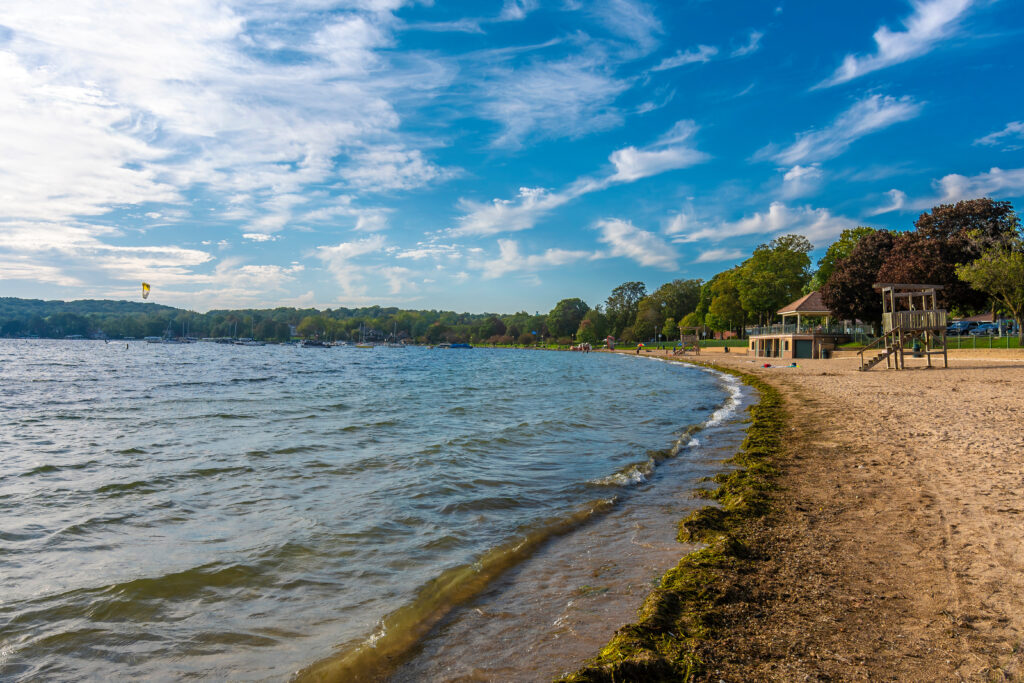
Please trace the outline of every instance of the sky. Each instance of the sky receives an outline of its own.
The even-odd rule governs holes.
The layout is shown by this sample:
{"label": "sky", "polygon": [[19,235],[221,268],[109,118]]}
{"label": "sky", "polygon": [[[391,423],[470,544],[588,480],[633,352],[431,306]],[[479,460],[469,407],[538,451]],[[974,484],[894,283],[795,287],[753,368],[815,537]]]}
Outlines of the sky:
{"label": "sky", "polygon": [[561,298],[578,297],[597,305],[620,283],[640,279],[652,289],[675,278],[707,278],[744,260],[756,246],[788,232],[808,236],[818,256],[844,229],[860,225],[905,230],[930,206],[986,195],[1024,208],[1024,5],[1016,0],[863,0],[841,3],[812,0],[293,0],[152,0],[141,2],[5,0],[0,19],[0,296],[52,299],[106,298],[140,300],[142,280],[152,284],[151,301],[195,309],[287,306],[329,308],[374,305],[481,312],[547,311]]}

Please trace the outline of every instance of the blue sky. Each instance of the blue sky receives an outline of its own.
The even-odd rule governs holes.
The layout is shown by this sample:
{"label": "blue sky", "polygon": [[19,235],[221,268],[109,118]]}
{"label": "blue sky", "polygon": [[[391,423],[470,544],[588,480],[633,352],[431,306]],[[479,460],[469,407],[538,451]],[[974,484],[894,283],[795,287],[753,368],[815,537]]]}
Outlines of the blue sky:
{"label": "blue sky", "polygon": [[140,280],[153,284],[153,301],[198,309],[282,305],[329,307],[375,304],[474,311],[548,310],[560,298],[579,296],[594,306],[623,280],[643,280],[651,289],[673,278],[706,278],[743,260],[755,246],[790,231],[808,236],[820,253],[843,229],[859,225],[907,229],[920,212],[936,204],[984,195],[1019,202],[1024,193],[1024,57],[1021,50],[1024,8],[1013,0],[862,0],[858,3],[610,0],[336,0],[114,3],[7,0],[0,23],[0,295],[39,298],[138,298]]}

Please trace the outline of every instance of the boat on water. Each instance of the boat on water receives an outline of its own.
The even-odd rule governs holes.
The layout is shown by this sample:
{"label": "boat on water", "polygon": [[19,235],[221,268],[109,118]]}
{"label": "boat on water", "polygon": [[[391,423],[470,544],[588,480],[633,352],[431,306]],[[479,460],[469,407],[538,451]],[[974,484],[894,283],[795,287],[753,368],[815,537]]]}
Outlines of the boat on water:
{"label": "boat on water", "polygon": [[436,345],[434,348],[443,349],[471,349],[474,347],[467,343],[452,343],[444,342]]}
{"label": "boat on water", "polygon": [[370,343],[365,340],[365,331],[364,326],[361,322],[360,327],[360,339],[355,345],[356,348],[366,349],[370,348],[370,349],[374,348],[374,344]]}
{"label": "boat on water", "polygon": [[318,340],[304,340],[300,343],[300,347],[307,348],[327,348],[330,346],[328,344],[322,341]]}

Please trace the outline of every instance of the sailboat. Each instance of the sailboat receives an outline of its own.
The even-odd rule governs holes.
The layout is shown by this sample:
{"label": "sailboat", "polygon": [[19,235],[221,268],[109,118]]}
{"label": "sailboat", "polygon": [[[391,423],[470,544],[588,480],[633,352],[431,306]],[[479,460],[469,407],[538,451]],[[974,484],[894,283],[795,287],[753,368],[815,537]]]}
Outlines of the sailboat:
{"label": "sailboat", "polygon": [[365,334],[364,325],[362,322],[360,325],[360,341],[354,346],[357,348],[373,348],[375,345],[365,342]]}
{"label": "sailboat", "polygon": [[406,346],[397,342],[397,323],[395,321],[391,341],[386,344],[387,347],[392,348],[403,348]]}

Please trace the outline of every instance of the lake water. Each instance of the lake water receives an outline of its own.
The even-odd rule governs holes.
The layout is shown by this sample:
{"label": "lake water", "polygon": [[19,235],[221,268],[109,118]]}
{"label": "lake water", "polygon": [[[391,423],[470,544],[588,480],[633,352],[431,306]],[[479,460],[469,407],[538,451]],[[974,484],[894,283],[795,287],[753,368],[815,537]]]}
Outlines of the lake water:
{"label": "lake water", "polygon": [[[478,349],[466,350],[255,347],[0,340],[0,678],[18,680],[147,677],[275,680],[324,677],[340,680],[381,676],[483,680],[513,675],[506,661],[498,674],[481,663],[475,675],[430,668],[446,658],[464,663],[480,650],[459,633],[487,600],[507,603],[489,645],[501,652],[501,634],[550,620],[542,604],[509,618],[510,606],[530,603],[516,592],[575,581],[555,566],[638,565],[653,551],[628,564],[611,544],[657,517],[660,538],[685,511],[681,497],[739,437],[734,420],[748,397],[735,381],[700,369],[621,355]],[[600,588],[569,586],[579,596],[612,592],[661,570],[652,565],[643,578],[615,581],[611,569]],[[662,544],[663,564],[682,552],[668,537]],[[590,637],[605,640],[618,623],[610,623]],[[555,637],[538,630],[537,647]],[[631,590],[636,605],[648,585]]]}

